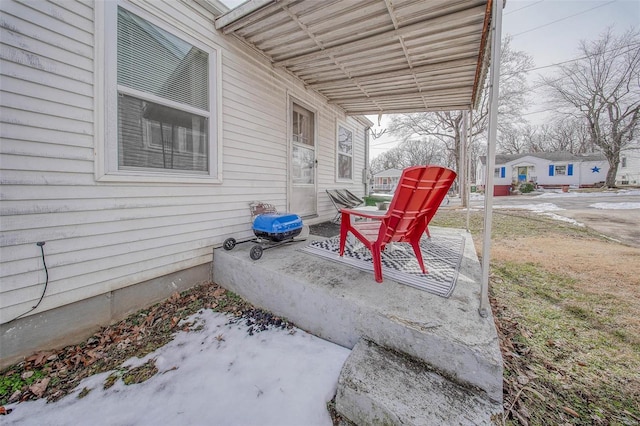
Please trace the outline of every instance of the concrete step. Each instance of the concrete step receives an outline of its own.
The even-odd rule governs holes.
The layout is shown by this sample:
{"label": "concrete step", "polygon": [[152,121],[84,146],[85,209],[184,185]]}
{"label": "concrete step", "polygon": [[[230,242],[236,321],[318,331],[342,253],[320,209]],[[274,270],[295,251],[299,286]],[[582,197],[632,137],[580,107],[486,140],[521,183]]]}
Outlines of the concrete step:
{"label": "concrete step", "polygon": [[336,400],[336,411],[357,425],[490,425],[497,424],[503,410],[500,404],[489,400],[483,391],[454,383],[435,372],[426,364],[413,358],[384,348],[362,338],[353,349],[343,368],[339,379]]}

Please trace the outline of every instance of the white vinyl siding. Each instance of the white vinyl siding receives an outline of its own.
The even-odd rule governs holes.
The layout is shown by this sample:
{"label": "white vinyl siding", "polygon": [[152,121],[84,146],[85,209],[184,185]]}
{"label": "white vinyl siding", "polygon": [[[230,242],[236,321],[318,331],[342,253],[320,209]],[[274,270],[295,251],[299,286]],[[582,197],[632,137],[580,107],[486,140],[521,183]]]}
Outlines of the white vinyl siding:
{"label": "white vinyl siding", "polygon": [[0,6],[5,25],[1,33],[4,46],[0,66],[1,131],[0,160],[1,172],[0,239],[0,322],[4,322],[30,309],[41,295],[45,277],[37,241],[43,240],[50,280],[44,299],[37,313],[212,261],[211,250],[229,237],[242,238],[252,236],[248,204],[256,199],[275,204],[279,210],[286,210],[289,166],[286,118],[289,94],[316,107],[319,211],[318,221],[331,219],[335,212],[323,190],[335,187],[336,140],[335,123],[338,118],[354,131],[354,182],[340,185],[362,195],[359,173],[364,168],[363,125],[304,88],[295,78],[273,69],[268,62],[231,37],[224,37],[214,31],[213,18],[193,2],[172,1],[136,2],[131,9],[143,8],[144,15],[218,52],[218,100],[224,113],[219,112],[217,172],[223,173],[224,181],[200,184],[178,179],[171,181],[146,180],[111,181],[99,173],[96,155],[103,155],[105,133],[104,110],[115,106],[101,104],[104,69],[100,69],[101,41],[99,34],[104,4],[69,0],[55,2],[22,2],[3,0]]}

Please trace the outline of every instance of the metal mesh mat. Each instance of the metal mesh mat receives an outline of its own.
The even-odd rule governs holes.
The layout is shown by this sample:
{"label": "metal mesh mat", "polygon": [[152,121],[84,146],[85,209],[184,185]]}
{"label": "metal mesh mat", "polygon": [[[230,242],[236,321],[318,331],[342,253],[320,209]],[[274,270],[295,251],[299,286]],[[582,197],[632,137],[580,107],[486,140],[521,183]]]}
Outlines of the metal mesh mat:
{"label": "metal mesh mat", "polygon": [[[408,243],[395,243],[386,247],[382,254],[382,270],[384,279],[390,279],[409,286],[432,293],[445,298],[450,296],[454,289],[457,280],[464,249],[464,238],[460,236],[439,236],[435,235],[430,238],[424,236],[420,242],[424,263],[427,273],[422,273],[411,247]],[[299,250],[307,253],[325,258],[329,260],[345,264],[373,273],[372,257],[370,251],[357,240],[349,238],[346,245],[344,256],[339,257],[339,236],[323,240],[313,242]]]}

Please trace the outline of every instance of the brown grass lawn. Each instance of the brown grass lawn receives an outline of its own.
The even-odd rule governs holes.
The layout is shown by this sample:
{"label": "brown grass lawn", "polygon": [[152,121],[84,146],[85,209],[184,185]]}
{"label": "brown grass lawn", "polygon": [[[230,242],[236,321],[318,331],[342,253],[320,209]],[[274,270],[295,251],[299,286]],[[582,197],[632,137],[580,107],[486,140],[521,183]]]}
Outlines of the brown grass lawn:
{"label": "brown grass lawn", "polygon": [[[640,425],[640,249],[614,243],[587,229],[542,218],[533,214],[501,212],[494,214],[491,259],[490,295],[505,365],[504,378],[505,424],[522,425],[574,424],[587,425]],[[433,221],[433,225],[464,227],[466,215],[463,211],[441,210]],[[483,226],[481,213],[475,212],[471,218],[471,229],[479,256],[481,256],[481,231]]]}

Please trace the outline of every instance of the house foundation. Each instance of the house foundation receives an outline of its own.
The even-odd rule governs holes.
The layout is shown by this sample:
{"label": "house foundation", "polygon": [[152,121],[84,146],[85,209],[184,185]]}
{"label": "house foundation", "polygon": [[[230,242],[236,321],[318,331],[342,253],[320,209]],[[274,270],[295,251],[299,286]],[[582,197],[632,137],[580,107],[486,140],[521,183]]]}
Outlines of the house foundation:
{"label": "house foundation", "polygon": [[90,336],[102,327],[122,320],[132,313],[168,298],[171,294],[185,290],[199,283],[210,281],[211,265],[207,263],[181,271],[163,276],[134,285],[106,293],[40,313],[22,318],[0,325],[0,370],[37,351],[61,348],[67,345],[76,343]]}

